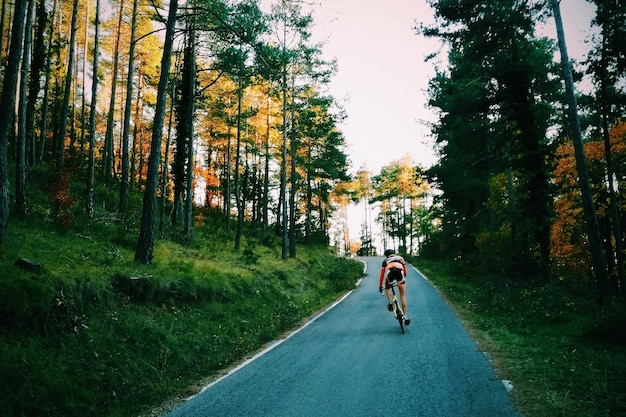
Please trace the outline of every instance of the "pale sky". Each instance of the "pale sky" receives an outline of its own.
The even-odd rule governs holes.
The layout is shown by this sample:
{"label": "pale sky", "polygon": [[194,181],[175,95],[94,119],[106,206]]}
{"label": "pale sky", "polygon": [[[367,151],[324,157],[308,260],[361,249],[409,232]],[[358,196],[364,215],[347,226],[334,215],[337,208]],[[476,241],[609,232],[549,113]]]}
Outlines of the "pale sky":
{"label": "pale sky", "polygon": [[[321,7],[314,7],[314,25],[312,31],[315,41],[325,41],[323,50],[327,57],[338,60],[338,72],[332,80],[329,93],[344,106],[348,118],[340,128],[347,142],[352,174],[364,165],[375,175],[384,166],[410,153],[415,163],[428,168],[436,161],[428,128],[423,121],[436,121],[435,115],[426,107],[428,80],[434,75],[433,64],[424,62],[424,57],[438,49],[438,42],[419,37],[413,29],[416,21],[430,23],[433,19],[433,13],[425,0],[316,0],[321,2]],[[569,55],[574,59],[583,59],[586,48],[582,40],[589,31],[589,23],[595,9],[584,0],[560,0]],[[350,239],[358,239],[363,216],[362,210],[357,207],[350,207]],[[556,40],[552,17],[542,34]],[[374,244],[381,244],[378,235]]]}
{"label": "pale sky", "polygon": [[[432,23],[434,13],[425,0],[321,0],[321,6],[314,8],[314,26],[312,30],[315,40],[324,41],[323,50],[327,57],[337,59],[338,71],[331,83],[330,92],[344,107],[348,116],[346,122],[340,126],[348,144],[348,152],[352,165],[352,174],[365,164],[375,175],[384,166],[408,153],[412,156],[416,164],[429,167],[436,161],[426,122],[435,120],[435,115],[426,107],[428,80],[434,75],[433,64],[424,62],[424,57],[438,49],[437,41],[418,36],[413,29],[417,22]],[[594,8],[584,0],[561,0],[561,6],[569,52],[572,58],[582,57],[582,36],[587,33]],[[556,33],[552,27],[546,30],[546,35],[556,39]]]}
{"label": "pale sky", "polygon": [[338,70],[331,83],[330,92],[345,108],[348,118],[340,128],[349,144],[348,153],[352,162],[352,173],[365,164],[376,174],[384,166],[408,153],[412,155],[417,163],[428,166],[434,162],[432,146],[424,143],[427,139],[428,130],[420,120],[433,117],[425,108],[428,79],[434,74],[432,66],[423,62],[425,55],[433,51],[437,44],[419,38],[413,29],[415,19],[432,20],[432,13],[425,1],[391,0],[323,0],[322,7],[314,12],[315,25],[312,30],[315,37],[326,42],[323,49],[327,56],[337,58]]}

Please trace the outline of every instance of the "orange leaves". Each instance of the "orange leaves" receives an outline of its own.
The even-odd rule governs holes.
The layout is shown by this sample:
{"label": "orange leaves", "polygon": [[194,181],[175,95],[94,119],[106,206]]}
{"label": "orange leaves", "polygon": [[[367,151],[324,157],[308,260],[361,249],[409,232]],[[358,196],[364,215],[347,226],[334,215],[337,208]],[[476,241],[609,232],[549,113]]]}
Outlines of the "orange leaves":
{"label": "orange leaves", "polygon": [[[557,164],[553,174],[558,189],[555,195],[554,205],[555,217],[551,232],[551,259],[562,275],[569,276],[590,277],[589,249],[584,227],[584,215],[577,182],[578,176],[573,145],[568,142],[559,146],[556,152]],[[595,167],[595,175],[592,175],[592,188],[595,192],[594,199],[599,217],[605,216],[609,203],[606,197],[606,163],[605,146],[603,140],[595,140],[584,143],[585,155],[588,165]],[[626,161],[626,120],[620,120],[610,131],[611,154],[614,161]],[[615,168],[623,171],[622,167]]]}

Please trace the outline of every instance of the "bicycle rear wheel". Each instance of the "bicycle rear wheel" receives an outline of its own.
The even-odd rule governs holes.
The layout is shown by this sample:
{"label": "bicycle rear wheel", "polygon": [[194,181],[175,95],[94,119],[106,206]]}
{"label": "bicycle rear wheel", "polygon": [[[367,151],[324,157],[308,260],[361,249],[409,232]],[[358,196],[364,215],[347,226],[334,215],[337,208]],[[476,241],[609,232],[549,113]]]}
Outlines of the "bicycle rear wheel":
{"label": "bicycle rear wheel", "polygon": [[397,301],[398,300],[394,300],[396,317],[399,323],[401,330],[403,334],[405,333],[404,328],[404,318],[403,313]]}

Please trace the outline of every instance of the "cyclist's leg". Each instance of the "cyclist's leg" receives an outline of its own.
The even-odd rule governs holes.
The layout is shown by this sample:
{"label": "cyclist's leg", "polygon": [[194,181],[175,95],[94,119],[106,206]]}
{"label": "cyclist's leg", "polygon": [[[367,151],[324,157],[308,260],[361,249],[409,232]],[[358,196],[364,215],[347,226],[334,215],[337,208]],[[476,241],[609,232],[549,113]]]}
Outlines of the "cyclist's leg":
{"label": "cyclist's leg", "polygon": [[388,269],[385,273],[385,274],[383,282],[386,298],[387,296],[388,303],[391,303],[391,299],[389,287],[389,272]]}
{"label": "cyclist's leg", "polygon": [[405,282],[401,282],[403,283],[399,283],[398,288],[403,310],[405,316],[408,316],[407,309],[406,295],[405,286],[406,286]]}

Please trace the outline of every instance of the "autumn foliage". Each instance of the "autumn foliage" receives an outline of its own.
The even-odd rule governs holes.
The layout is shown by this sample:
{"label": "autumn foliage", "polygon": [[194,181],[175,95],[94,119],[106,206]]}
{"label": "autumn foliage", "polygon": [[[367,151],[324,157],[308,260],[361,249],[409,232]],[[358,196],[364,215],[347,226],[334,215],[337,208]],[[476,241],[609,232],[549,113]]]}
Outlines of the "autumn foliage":
{"label": "autumn foliage", "polygon": [[[577,180],[576,164],[573,145],[569,141],[559,146],[556,153],[557,164],[554,173],[554,178],[557,188],[554,204],[555,217],[551,231],[551,258],[553,266],[558,273],[560,277],[577,277],[591,280],[591,270],[589,248],[584,227],[584,215]],[[599,139],[585,143],[585,154],[592,178],[595,202],[599,220],[606,222],[610,216],[606,174],[606,157],[604,141]],[[611,155],[616,164],[617,173],[623,170],[623,164],[626,159],[626,121],[622,119],[610,130]],[[621,182],[617,181],[618,190]]]}

